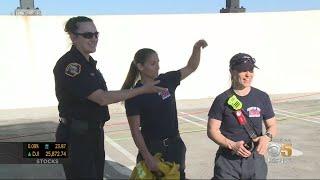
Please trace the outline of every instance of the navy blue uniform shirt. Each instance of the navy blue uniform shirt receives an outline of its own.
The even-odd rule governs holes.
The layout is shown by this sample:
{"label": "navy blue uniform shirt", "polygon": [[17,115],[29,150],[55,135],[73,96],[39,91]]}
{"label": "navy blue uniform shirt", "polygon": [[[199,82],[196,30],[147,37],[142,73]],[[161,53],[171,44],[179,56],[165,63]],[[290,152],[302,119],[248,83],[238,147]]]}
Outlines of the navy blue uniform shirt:
{"label": "navy blue uniform shirt", "polygon": [[[178,126],[177,111],[176,105],[175,94],[176,87],[180,84],[181,75],[180,71],[172,71],[164,74],[160,74],[156,79],[161,81],[157,86],[168,88],[168,91],[162,93],[144,94],[135,97],[125,101],[126,112],[127,116],[140,115],[140,122],[142,135],[147,138],[156,139],[162,139],[167,137],[171,137],[175,136],[179,134]],[[142,86],[141,82],[137,82],[135,88]]]}
{"label": "navy blue uniform shirt", "polygon": [[[255,130],[258,136],[262,135],[262,121],[275,117],[272,106],[271,101],[267,93],[253,87],[251,87],[249,94],[245,96],[239,96],[234,93],[237,97],[243,104],[243,108],[247,122],[251,124],[251,125]],[[244,128],[239,124],[236,118],[233,114],[233,109],[226,103],[230,95],[227,90],[221,94],[216,97],[211,107],[208,115],[210,120],[212,118],[222,121],[220,129],[221,132],[225,137],[234,141],[238,141],[242,140],[248,142],[250,139]]]}
{"label": "navy blue uniform shirt", "polygon": [[107,106],[101,106],[94,102],[87,99],[90,94],[99,89],[107,91],[106,83],[100,71],[96,69],[96,62],[91,56],[89,62],[85,58],[75,46],[72,46],[71,50],[62,56],[57,62],[53,70],[55,79],[55,84],[56,96],[59,102],[58,108],[60,117],[68,118],[72,118],[85,121],[94,122],[104,122],[110,119],[108,108]]}

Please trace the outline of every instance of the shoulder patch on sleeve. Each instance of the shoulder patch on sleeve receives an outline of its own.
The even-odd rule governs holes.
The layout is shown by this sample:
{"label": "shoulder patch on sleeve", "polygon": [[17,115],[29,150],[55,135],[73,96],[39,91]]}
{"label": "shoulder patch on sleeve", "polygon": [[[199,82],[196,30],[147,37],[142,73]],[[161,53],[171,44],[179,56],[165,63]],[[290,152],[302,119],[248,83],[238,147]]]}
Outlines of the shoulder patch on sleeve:
{"label": "shoulder patch on sleeve", "polygon": [[81,69],[81,65],[77,63],[72,63],[68,64],[65,70],[65,74],[71,77],[74,77],[78,75],[79,73],[80,75]]}

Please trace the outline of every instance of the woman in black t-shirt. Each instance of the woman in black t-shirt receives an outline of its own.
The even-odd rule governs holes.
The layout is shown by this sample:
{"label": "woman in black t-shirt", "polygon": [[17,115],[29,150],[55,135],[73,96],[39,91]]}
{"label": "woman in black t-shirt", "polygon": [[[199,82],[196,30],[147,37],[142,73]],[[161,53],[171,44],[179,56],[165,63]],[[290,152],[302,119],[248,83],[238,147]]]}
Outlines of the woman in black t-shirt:
{"label": "woman in black t-shirt", "polygon": [[[230,68],[232,87],[216,97],[209,111],[208,127],[207,131],[208,137],[220,146],[216,154],[214,171],[214,175],[213,179],[266,179],[267,175],[267,167],[264,156],[267,150],[268,143],[275,135],[277,131],[276,121],[269,96],[264,92],[251,86],[251,83],[254,76],[255,60],[249,54],[240,53],[235,55],[231,58],[229,68]],[[242,104],[242,110],[243,116],[248,123],[244,123],[248,128],[244,128],[244,125],[240,125],[241,119],[237,118],[235,111],[227,102],[232,95],[238,98]],[[266,129],[266,134],[262,133],[262,121],[265,125]]]}
{"label": "woman in black t-shirt", "polygon": [[[157,53],[154,50],[146,48],[137,51],[132,62],[126,79],[123,85],[122,89],[138,88],[145,83],[152,82],[156,80],[160,80],[158,86],[167,88],[167,91],[147,95],[143,95],[130,99],[125,102],[127,116],[133,138],[136,145],[139,151],[137,162],[144,160],[150,171],[155,172],[159,172],[156,159],[152,156],[159,152],[162,154],[165,161],[174,162],[180,164],[180,175],[181,179],[185,179],[185,158],[186,148],[179,134],[176,104],[175,97],[175,89],[180,83],[180,81],[184,79],[197,69],[200,61],[201,48],[207,47],[206,41],[200,40],[195,43],[192,54],[186,66],[178,71],[173,71],[158,75],[159,69],[159,61]],[[141,79],[137,82],[136,81],[140,75]]]}

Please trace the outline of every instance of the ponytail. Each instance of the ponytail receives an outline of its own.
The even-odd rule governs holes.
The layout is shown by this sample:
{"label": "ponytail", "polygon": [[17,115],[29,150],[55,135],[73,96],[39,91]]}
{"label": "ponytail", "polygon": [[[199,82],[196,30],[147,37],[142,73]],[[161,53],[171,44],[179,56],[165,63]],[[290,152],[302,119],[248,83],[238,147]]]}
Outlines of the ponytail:
{"label": "ponytail", "polygon": [[121,90],[127,89],[131,89],[137,80],[139,76],[139,72],[134,61],[132,61],[130,67],[130,68],[124,83],[123,84]]}
{"label": "ponytail", "polygon": [[151,54],[155,53],[157,52],[152,49],[146,48],[145,48],[138,50],[135,54],[134,59],[131,63],[130,68],[125,81],[122,86],[121,90],[134,88],[133,87],[134,85],[138,79],[140,73],[137,67],[137,64],[145,65],[144,64],[147,59]]}

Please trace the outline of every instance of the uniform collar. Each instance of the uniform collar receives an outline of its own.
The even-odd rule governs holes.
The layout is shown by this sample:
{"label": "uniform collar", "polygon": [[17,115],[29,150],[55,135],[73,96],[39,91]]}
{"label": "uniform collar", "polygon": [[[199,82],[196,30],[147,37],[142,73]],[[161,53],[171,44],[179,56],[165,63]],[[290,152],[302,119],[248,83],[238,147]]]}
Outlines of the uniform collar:
{"label": "uniform collar", "polygon": [[90,56],[89,57],[89,63],[86,59],[77,48],[73,45],[72,46],[70,50],[70,52],[76,56],[79,61],[83,63],[87,63],[95,67],[96,67],[97,61],[95,60]]}
{"label": "uniform collar", "polygon": [[[134,87],[138,87],[143,86],[143,83],[142,85],[141,79],[137,81]],[[159,77],[160,75],[154,79],[155,81],[161,79]]]}

